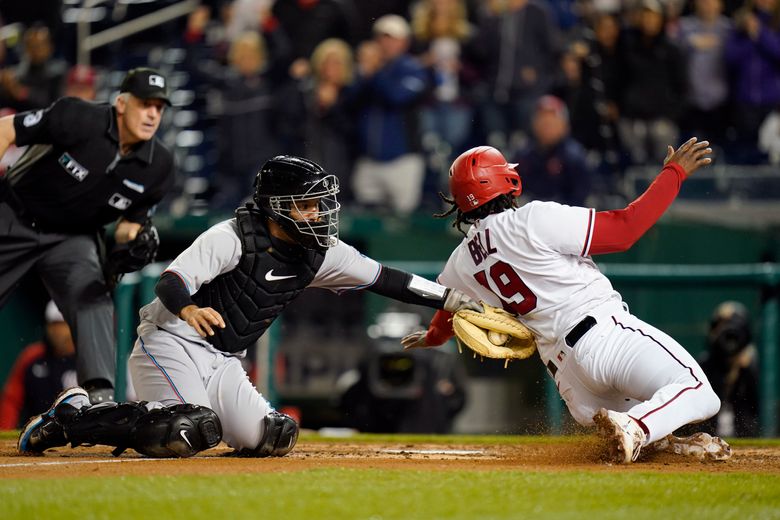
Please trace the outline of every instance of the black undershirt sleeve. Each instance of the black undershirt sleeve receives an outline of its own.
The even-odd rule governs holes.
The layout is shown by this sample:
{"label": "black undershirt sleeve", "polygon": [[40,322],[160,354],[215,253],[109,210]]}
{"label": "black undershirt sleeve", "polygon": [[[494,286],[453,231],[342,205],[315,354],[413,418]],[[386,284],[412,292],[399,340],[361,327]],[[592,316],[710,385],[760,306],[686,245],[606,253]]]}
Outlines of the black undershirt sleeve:
{"label": "black undershirt sleeve", "polygon": [[383,296],[407,303],[435,308],[442,309],[449,289],[445,291],[443,296],[433,295],[424,295],[409,288],[413,275],[407,272],[382,265],[382,269],[375,283],[366,289]]}
{"label": "black undershirt sleeve", "polygon": [[155,287],[155,293],[160,299],[164,306],[172,313],[177,316],[183,308],[189,305],[195,305],[185,284],[179,276],[171,272],[164,272]]}

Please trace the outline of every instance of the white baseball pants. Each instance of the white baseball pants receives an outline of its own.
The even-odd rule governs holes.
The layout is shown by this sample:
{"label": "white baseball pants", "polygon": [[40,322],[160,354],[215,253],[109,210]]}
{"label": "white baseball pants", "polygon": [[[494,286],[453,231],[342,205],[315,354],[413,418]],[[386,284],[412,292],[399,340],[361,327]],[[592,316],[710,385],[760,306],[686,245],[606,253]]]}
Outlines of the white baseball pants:
{"label": "white baseball pants", "polygon": [[649,432],[645,444],[659,440],[683,425],[703,421],[716,414],[720,407],[720,401],[699,365],[683,347],[668,335],[637,318],[617,303],[599,306],[591,315],[598,322],[572,347],[567,347],[562,337],[558,346],[561,352],[554,361],[558,369],[555,375],[556,385],[571,414],[578,423],[587,426],[593,425],[593,417],[600,407],[625,413],[644,424]]}

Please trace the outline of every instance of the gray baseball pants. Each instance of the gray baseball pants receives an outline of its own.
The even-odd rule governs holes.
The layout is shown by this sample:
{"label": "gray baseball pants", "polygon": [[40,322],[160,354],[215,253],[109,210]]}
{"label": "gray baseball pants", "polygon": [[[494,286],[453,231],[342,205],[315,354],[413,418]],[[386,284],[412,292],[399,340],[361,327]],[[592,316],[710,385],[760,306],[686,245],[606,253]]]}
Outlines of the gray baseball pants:
{"label": "gray baseball pants", "polygon": [[37,272],[71,329],[77,353],[77,372],[79,385],[93,379],[105,379],[113,386],[115,382],[116,350],[113,301],[105,282],[95,235],[53,233],[37,230],[19,218],[15,212],[8,204],[0,202],[0,308],[4,305],[25,274],[32,270]]}

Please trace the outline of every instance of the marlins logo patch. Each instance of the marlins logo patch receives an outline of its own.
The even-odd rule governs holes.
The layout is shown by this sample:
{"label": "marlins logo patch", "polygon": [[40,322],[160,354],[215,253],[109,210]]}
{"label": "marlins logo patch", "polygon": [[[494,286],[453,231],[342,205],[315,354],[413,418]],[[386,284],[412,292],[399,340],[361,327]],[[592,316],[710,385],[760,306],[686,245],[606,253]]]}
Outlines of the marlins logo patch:
{"label": "marlins logo patch", "polygon": [[88,175],[89,171],[72,158],[68,153],[63,153],[58,160],[59,164],[74,178],[81,182]]}
{"label": "marlins logo patch", "polygon": [[26,127],[30,127],[35,125],[41,121],[43,114],[43,110],[39,110],[32,113],[27,114],[23,119],[22,124]]}

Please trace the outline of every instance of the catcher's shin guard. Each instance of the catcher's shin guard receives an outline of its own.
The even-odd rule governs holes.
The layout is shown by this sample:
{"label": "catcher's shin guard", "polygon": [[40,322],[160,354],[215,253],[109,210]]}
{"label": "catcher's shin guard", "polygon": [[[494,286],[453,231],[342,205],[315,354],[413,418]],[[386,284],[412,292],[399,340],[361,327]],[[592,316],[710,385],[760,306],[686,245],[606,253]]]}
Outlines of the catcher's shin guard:
{"label": "catcher's shin guard", "polygon": [[220,421],[211,409],[190,404],[183,404],[170,407],[148,410],[144,403],[105,403],[83,409],[64,425],[65,435],[73,447],[82,444],[102,444],[116,447],[113,453],[118,456],[129,447],[149,457],[188,457],[205,449],[215,446],[220,442],[222,433]]}
{"label": "catcher's shin guard", "polygon": [[263,417],[263,435],[257,447],[253,449],[244,449],[239,451],[237,455],[243,457],[281,457],[289,453],[293,448],[297,441],[299,429],[297,424],[289,415],[274,411]]}

